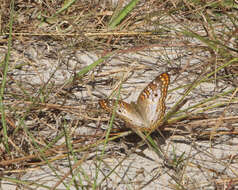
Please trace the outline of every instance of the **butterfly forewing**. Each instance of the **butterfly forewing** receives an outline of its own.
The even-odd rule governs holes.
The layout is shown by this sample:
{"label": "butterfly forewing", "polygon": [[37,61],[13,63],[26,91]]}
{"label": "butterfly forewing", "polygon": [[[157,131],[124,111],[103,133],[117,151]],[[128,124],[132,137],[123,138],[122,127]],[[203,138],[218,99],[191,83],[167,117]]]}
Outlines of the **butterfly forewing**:
{"label": "butterfly forewing", "polygon": [[[167,94],[168,86],[170,81],[168,73],[163,73],[155,78],[140,94],[136,102],[132,102],[131,104],[119,100],[117,107],[115,110],[117,115],[122,119],[128,123],[130,127],[134,127],[143,130],[153,130],[161,124],[164,116],[165,110],[165,101]],[[116,104],[116,100],[100,100],[99,103],[101,107],[107,111],[112,113],[114,108]]]}
{"label": "butterfly forewing", "polygon": [[152,128],[157,127],[156,125],[163,119],[165,111],[165,100],[167,95],[167,91],[169,83],[169,75],[166,73],[162,73],[162,74],[155,78],[140,94],[137,101],[137,106],[140,112],[147,124],[146,128]]}
{"label": "butterfly forewing", "polygon": [[[119,100],[117,106],[115,110],[117,115],[131,126],[135,127],[139,127],[140,128],[145,126],[144,121],[140,115],[137,111],[134,105],[135,104],[129,104],[123,101]],[[115,108],[116,102],[116,100],[110,99],[108,100],[100,100],[99,103],[102,108],[111,113],[112,113],[114,108]]]}

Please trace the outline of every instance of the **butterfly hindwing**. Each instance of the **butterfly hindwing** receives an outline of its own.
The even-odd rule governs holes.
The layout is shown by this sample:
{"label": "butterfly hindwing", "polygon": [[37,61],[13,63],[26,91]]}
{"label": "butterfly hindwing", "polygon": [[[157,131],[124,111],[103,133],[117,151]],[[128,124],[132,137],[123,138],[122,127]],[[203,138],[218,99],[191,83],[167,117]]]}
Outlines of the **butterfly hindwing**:
{"label": "butterfly hindwing", "polygon": [[[142,127],[144,127],[144,122],[140,115],[133,104],[129,104],[123,101],[119,100],[115,112],[118,116],[131,126],[139,128]],[[116,104],[116,100],[110,99],[106,100],[100,100],[99,103],[102,108],[111,113],[112,113],[114,108]]]}

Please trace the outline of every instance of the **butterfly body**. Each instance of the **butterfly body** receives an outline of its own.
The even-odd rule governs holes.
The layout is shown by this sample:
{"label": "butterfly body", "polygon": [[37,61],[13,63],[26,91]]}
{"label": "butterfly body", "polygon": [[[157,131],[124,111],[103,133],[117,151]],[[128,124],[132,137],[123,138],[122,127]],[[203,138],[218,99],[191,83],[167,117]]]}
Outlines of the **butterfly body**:
{"label": "butterfly body", "polygon": [[[140,94],[136,102],[128,103],[120,100],[119,99],[115,114],[125,121],[130,127],[138,129],[144,131],[152,131],[161,125],[164,117],[166,107],[165,106],[165,100],[167,95],[167,91],[170,79],[168,73],[163,73],[158,76],[151,82],[150,82]],[[99,102],[100,106],[108,112],[112,113],[115,105],[116,105],[116,100],[110,99],[108,100],[100,100]]]}

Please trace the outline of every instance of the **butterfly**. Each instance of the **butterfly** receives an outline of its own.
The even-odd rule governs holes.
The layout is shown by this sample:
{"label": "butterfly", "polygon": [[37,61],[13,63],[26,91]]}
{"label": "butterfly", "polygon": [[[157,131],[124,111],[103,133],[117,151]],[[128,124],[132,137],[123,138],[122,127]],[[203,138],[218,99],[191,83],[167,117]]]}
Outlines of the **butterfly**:
{"label": "butterfly", "polygon": [[[170,78],[167,73],[163,73],[158,76],[144,88],[144,89],[140,94],[136,102],[131,102],[130,104],[121,100],[118,100],[118,104],[115,111],[116,115],[127,123],[131,127],[137,129],[141,131],[148,131],[152,132],[157,128],[163,123],[164,116],[166,108],[165,104],[165,100],[167,96],[168,86],[170,82]],[[101,107],[108,112],[112,113],[115,105],[116,105],[116,99],[104,99],[99,101]]]}

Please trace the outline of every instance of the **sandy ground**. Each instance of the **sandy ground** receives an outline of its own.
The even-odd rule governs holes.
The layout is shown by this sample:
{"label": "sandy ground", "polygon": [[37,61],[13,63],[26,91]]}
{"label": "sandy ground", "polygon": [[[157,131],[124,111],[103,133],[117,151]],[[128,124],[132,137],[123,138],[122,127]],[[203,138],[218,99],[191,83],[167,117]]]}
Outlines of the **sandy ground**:
{"label": "sandy ground", "polygon": [[[180,186],[175,182],[178,181],[190,189],[214,189],[213,183],[221,182],[228,177],[237,177],[238,166],[237,162],[233,162],[233,156],[237,155],[238,136],[223,135],[204,140],[196,140],[192,135],[180,136],[171,135],[161,147],[169,158],[174,159],[184,154],[184,160],[177,170],[172,170],[164,166],[164,161],[148,148],[143,150],[135,147],[131,148],[122,140],[118,142],[110,142],[107,146],[97,181],[101,183],[101,189],[169,189],[175,189]],[[128,102],[133,101],[147,84],[162,72],[169,71],[171,78],[171,83],[169,87],[169,93],[166,101],[167,112],[184,93],[185,88],[174,89],[179,86],[191,84],[197,76],[191,74],[199,71],[199,62],[206,61],[206,56],[202,56],[196,59],[194,55],[191,60],[188,52],[184,49],[180,48],[173,50],[169,48],[155,48],[151,50],[115,56],[88,73],[72,92],[69,98],[65,100],[65,105],[80,107],[79,116],[65,112],[61,117],[83,121],[75,129],[74,137],[78,137],[83,134],[95,134],[95,127],[98,127],[98,122],[85,119],[82,115],[87,114],[96,118],[109,116],[96,104],[99,98],[107,98],[122,80],[121,97]],[[24,49],[24,53],[20,52],[21,44],[13,50],[12,54],[20,54],[24,57],[11,63],[10,70],[16,80],[21,81],[27,81],[25,88],[36,88],[50,80],[50,84],[60,86],[76,72],[97,60],[99,56],[92,52],[72,51],[65,57],[59,57],[66,54],[53,46],[36,46],[32,45]],[[41,166],[31,171],[19,174],[12,174],[8,176],[34,182],[51,187],[57,186],[57,189],[75,189],[71,175],[63,178],[69,171],[67,160],[64,159],[51,163],[59,177],[46,165]],[[214,95],[219,92],[228,90],[233,87],[218,80],[217,85],[213,82],[204,82],[191,92],[188,96],[188,102],[184,105],[184,109]],[[95,170],[96,159],[102,149],[101,144],[98,148],[86,155],[86,159],[76,171],[78,180],[81,178],[86,189],[89,184],[94,182]],[[220,117],[222,113],[226,116],[237,116],[237,105],[231,104],[226,107],[212,109],[206,112],[213,116]],[[238,127],[235,123],[219,124],[215,122],[210,126],[205,119],[204,124],[198,126],[201,131],[206,131],[208,126],[212,131],[217,127],[227,130],[231,127]],[[16,189],[16,185],[1,180],[1,189]],[[49,134],[54,137],[55,133],[46,126],[39,133],[39,135]],[[21,70],[13,69],[14,65],[20,64],[26,60],[31,62]],[[92,114],[83,112],[88,106],[96,111]],[[64,100],[59,101],[56,97],[52,97],[52,103],[61,104]],[[184,71],[178,74],[170,68],[177,68]],[[106,127],[108,122],[100,122],[99,127]],[[77,155],[78,159],[83,158],[85,153],[83,152]],[[229,101],[223,97],[213,101]],[[103,84],[103,80],[110,81],[110,84]],[[60,123],[56,125],[52,125],[56,130]],[[64,183],[57,184],[62,178]],[[225,177],[217,179],[220,174]],[[46,189],[41,186],[36,189]],[[29,127],[35,124],[30,123]]]}

